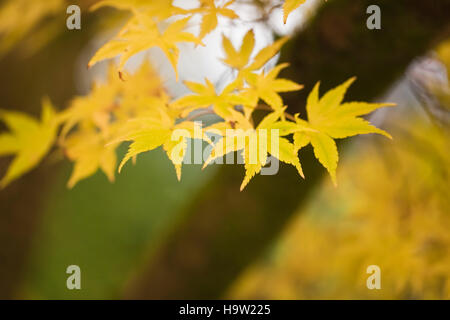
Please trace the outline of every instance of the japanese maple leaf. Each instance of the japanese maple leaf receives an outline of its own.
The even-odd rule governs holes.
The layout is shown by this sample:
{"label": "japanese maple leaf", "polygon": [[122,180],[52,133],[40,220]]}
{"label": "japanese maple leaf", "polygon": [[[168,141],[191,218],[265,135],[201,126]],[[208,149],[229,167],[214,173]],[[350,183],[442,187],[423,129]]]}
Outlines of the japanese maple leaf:
{"label": "japanese maple leaf", "polygon": [[8,127],[11,131],[7,133],[0,134],[0,156],[5,155],[16,155],[8,169],[6,174],[0,182],[0,187],[3,188],[16,179],[27,172],[40,163],[43,157],[47,154],[54,142],[57,132],[59,120],[49,100],[45,99],[43,102],[42,116],[40,121],[30,117],[25,114],[17,112],[0,111],[0,118]]}
{"label": "japanese maple leaf", "polygon": [[156,149],[162,146],[167,155],[174,165],[176,170],[178,180],[181,180],[181,168],[187,148],[187,139],[191,138],[195,136],[196,128],[199,124],[194,122],[186,121],[176,124],[170,116],[165,112],[161,112],[160,117],[139,118],[129,121],[121,133],[119,138],[112,141],[112,144],[125,141],[132,141],[126,155],[121,162],[119,166],[119,173],[123,167],[130,159],[135,158],[138,154]]}
{"label": "japanese maple leaf", "polygon": [[284,23],[286,24],[288,17],[293,11],[301,6],[307,0],[285,0],[284,4],[283,5],[283,15]]}
{"label": "japanese maple leaf", "polygon": [[[242,151],[246,173],[240,189],[243,190],[254,176],[260,172],[262,168],[266,163],[269,154],[283,162],[290,164],[296,167],[300,175],[304,177],[303,171],[296,151],[294,145],[289,140],[278,135],[273,136],[271,130],[276,129],[277,121],[285,111],[285,107],[268,115],[254,128],[248,119],[242,114],[236,111],[232,111],[234,117],[235,129],[230,137],[230,131],[218,142],[214,146],[210,156],[205,163],[204,168],[215,159],[223,156],[231,152],[235,152]],[[276,136],[276,140],[272,139]]]}
{"label": "japanese maple leaf", "polygon": [[223,35],[222,45],[224,49],[226,56],[222,61],[231,67],[240,71],[244,74],[253,71],[259,70],[271,59],[278,53],[280,49],[286,42],[289,38],[284,37],[276,41],[270,45],[264,48],[252,59],[252,54],[254,50],[255,42],[255,36],[253,30],[249,30],[245,36],[244,36],[242,44],[239,50],[235,49],[229,38]]}
{"label": "japanese maple leaf", "polygon": [[110,112],[114,105],[119,91],[119,86],[112,84],[106,85],[95,85],[89,96],[77,97],[72,100],[69,108],[63,111],[61,116],[65,121],[65,122],[62,128],[60,139],[63,140],[74,127],[82,121],[89,120],[96,124],[100,129],[104,129],[109,125],[110,117]]}
{"label": "japanese maple leaf", "polygon": [[260,98],[275,110],[280,110],[283,106],[283,101],[278,93],[296,91],[302,89],[303,86],[286,79],[279,79],[277,78],[282,69],[286,68],[289,64],[281,64],[274,68],[266,74],[263,72],[259,74],[252,73],[248,73],[245,78],[250,87],[246,92],[253,100],[252,106],[256,104],[258,99]]}
{"label": "japanese maple leaf", "polygon": [[244,37],[242,44],[239,51],[235,49],[230,39],[223,35],[222,45],[226,55],[226,58],[222,59],[224,63],[238,70],[244,69],[249,63],[251,55],[254,49],[255,43],[255,36],[253,30],[249,30]]}
{"label": "japanese maple leaf", "polygon": [[228,119],[231,115],[230,110],[234,108],[237,105],[247,104],[250,102],[246,97],[233,93],[240,84],[240,81],[234,81],[227,86],[220,94],[217,94],[215,87],[208,79],[205,79],[206,84],[197,83],[185,81],[185,85],[195,94],[183,97],[173,103],[174,107],[179,109],[183,109],[182,117],[197,109],[205,108],[212,106],[215,113],[224,119]]}
{"label": "japanese maple leaf", "polygon": [[68,183],[68,188],[73,188],[79,181],[92,175],[99,170],[103,171],[110,181],[113,182],[115,178],[115,172],[117,165],[117,161],[116,150],[117,144],[105,146],[106,141],[93,126],[88,128],[84,128],[69,136],[64,143],[65,153],[70,160],[74,162],[74,168]]}
{"label": "japanese maple leaf", "polygon": [[336,184],[336,170],[339,157],[337,147],[334,139],[339,139],[362,134],[377,133],[392,138],[388,133],[372,125],[367,121],[360,117],[383,107],[394,106],[394,104],[385,103],[381,104],[358,102],[342,103],[345,94],[349,87],[355,80],[353,77],[341,85],[327,92],[323,97],[319,99],[319,83],[317,83],[307,99],[307,105],[308,123],[302,120],[297,117],[297,123],[304,125],[309,125],[312,131],[304,131],[294,133],[294,145],[297,150],[311,143],[314,149],[314,154],[319,161],[328,171],[332,179],[334,184]]}
{"label": "japanese maple leaf", "polygon": [[239,17],[233,10],[228,8],[232,4],[236,1],[234,0],[229,1],[222,6],[217,7],[214,0],[200,0],[201,5],[200,8],[194,9],[188,12],[195,13],[199,13],[203,15],[200,30],[199,38],[202,39],[208,34],[216,28],[218,24],[218,17],[219,15],[230,18],[230,19],[234,19]]}
{"label": "japanese maple leaf", "polygon": [[179,55],[179,49],[176,43],[189,42],[199,45],[204,45],[199,39],[189,32],[183,32],[190,17],[175,21],[171,24],[162,32],[159,31],[157,23],[143,13],[135,12],[135,16],[130,20],[114,39],[108,42],[101,48],[97,52],[88,64],[89,68],[101,60],[109,59],[120,55],[119,70],[120,75],[122,75],[124,65],[130,58],[139,52],[146,50],[153,47],[159,47],[165,54],[169,60],[175,71],[178,80],[178,76],[177,67]]}

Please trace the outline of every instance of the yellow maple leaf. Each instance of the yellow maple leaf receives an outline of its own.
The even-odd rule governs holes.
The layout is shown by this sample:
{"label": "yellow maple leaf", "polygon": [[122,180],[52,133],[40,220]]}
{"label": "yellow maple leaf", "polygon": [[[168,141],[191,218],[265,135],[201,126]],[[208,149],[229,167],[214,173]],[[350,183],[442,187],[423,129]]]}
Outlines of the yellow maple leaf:
{"label": "yellow maple leaf", "polygon": [[222,6],[217,7],[214,0],[200,0],[201,5],[200,8],[193,9],[188,12],[195,13],[199,13],[203,15],[200,30],[199,38],[202,39],[208,34],[216,28],[218,24],[218,16],[220,15],[231,19],[235,19],[239,17],[233,10],[228,8],[232,4],[236,1],[234,0],[229,1]]}
{"label": "yellow maple leaf", "polygon": [[239,52],[235,49],[229,38],[223,35],[222,43],[226,56],[222,61],[229,66],[238,70],[244,75],[249,72],[259,70],[280,51],[281,47],[288,41],[288,37],[284,37],[279,39],[270,45],[260,50],[256,56],[252,60],[251,58],[255,44],[255,38],[253,30],[249,30],[246,35],[245,35],[241,46]]}
{"label": "yellow maple leaf", "polygon": [[[328,171],[335,185],[336,183],[336,171],[338,160],[338,154],[336,144],[334,139],[344,138],[362,134],[377,133],[385,136],[391,138],[389,134],[383,130],[377,128],[359,116],[365,115],[383,107],[394,106],[394,104],[384,103],[382,104],[359,102],[342,103],[345,94],[349,87],[356,79],[352,78],[341,85],[327,92],[323,97],[319,99],[319,84],[318,82],[309,95],[307,102],[307,112],[309,125],[312,131],[308,131],[298,132],[294,134],[294,145],[297,150],[311,143],[314,149],[315,156],[319,161]],[[305,122],[297,117],[297,123],[304,125]]]}
{"label": "yellow maple leaf", "polygon": [[179,49],[176,44],[183,42],[190,42],[199,45],[203,45],[200,39],[189,33],[183,31],[191,17],[189,17],[178,20],[172,23],[161,33],[156,22],[143,13],[135,12],[134,16],[123,28],[114,39],[108,42],[95,53],[88,65],[90,67],[100,61],[118,56],[120,56],[119,69],[119,74],[122,76],[124,65],[131,57],[140,52],[155,47],[159,47],[165,54],[169,60],[175,71],[178,80],[178,74],[177,67],[179,55]]}
{"label": "yellow maple leaf", "polygon": [[40,122],[33,118],[25,114],[18,112],[0,111],[0,118],[9,128],[12,132],[0,134],[0,155],[15,155],[15,157],[10,165],[6,174],[0,182],[0,187],[3,188],[39,164],[43,157],[47,154],[54,142],[57,133],[58,123],[58,118],[49,99],[44,99],[41,120]]}
{"label": "yellow maple leaf", "polygon": [[103,171],[110,181],[113,182],[115,178],[114,174],[117,166],[117,158],[115,149],[118,144],[105,146],[107,141],[92,126],[90,127],[84,128],[71,135],[64,143],[65,152],[68,158],[75,163],[74,168],[68,183],[68,188],[73,188],[79,181],[88,177],[96,173],[99,169]]}
{"label": "yellow maple leaf", "polygon": [[[167,110],[160,110],[160,117],[142,117],[131,120],[123,127],[119,138],[113,140],[111,143],[115,143],[127,141],[133,141],[130,145],[127,153],[119,165],[119,173],[125,164],[131,159],[142,153],[150,151],[162,146],[167,155],[174,165],[176,170],[178,180],[181,180],[181,168],[187,148],[187,139],[192,138],[198,130],[199,124],[191,121],[186,121],[176,124],[174,119],[167,113]],[[202,136],[197,138],[203,139]]]}
{"label": "yellow maple leaf", "polygon": [[212,83],[207,79],[205,79],[206,84],[197,83],[185,81],[185,85],[195,94],[183,97],[174,102],[173,105],[175,108],[183,110],[182,116],[185,116],[195,110],[205,108],[212,106],[215,113],[224,119],[230,118],[231,114],[230,110],[231,110],[237,105],[244,105],[249,103],[248,97],[234,93],[236,89],[240,86],[240,82],[237,80],[231,83],[219,94],[216,93],[216,89],[213,83]]}
{"label": "yellow maple leaf", "polygon": [[260,69],[271,59],[279,52],[281,48],[289,39],[288,37],[282,37],[270,45],[260,50],[253,60],[253,62],[249,65],[248,70],[258,70]]}
{"label": "yellow maple leaf", "polygon": [[296,151],[294,146],[288,139],[277,136],[275,142],[270,131],[275,128],[278,121],[286,109],[282,109],[269,114],[254,128],[248,119],[241,113],[233,110],[234,121],[236,130],[227,133],[224,137],[215,144],[209,157],[205,162],[204,167],[210,164],[213,160],[232,152],[242,151],[242,154],[246,171],[244,179],[241,185],[241,191],[245,188],[252,178],[261,171],[262,167],[266,165],[267,159],[269,154],[283,162],[295,166],[301,176],[304,177],[303,171]]}
{"label": "yellow maple leaf", "polygon": [[288,65],[282,64],[276,67],[266,74],[264,72],[261,74],[254,73],[265,66],[268,61],[274,57],[279,51],[282,46],[288,39],[287,37],[282,38],[259,51],[253,59],[251,59],[254,50],[255,40],[253,30],[249,30],[244,37],[239,51],[235,49],[229,38],[223,36],[222,43],[226,56],[222,61],[229,66],[239,71],[236,81],[242,88],[245,81],[249,87],[241,92],[241,96],[248,101],[243,103],[245,116],[249,119],[260,98],[263,99],[266,103],[274,109],[279,109],[283,106],[283,102],[278,93],[300,90],[303,86],[297,84],[289,80],[283,79],[276,79],[280,71]]}
{"label": "yellow maple leaf", "polygon": [[280,64],[266,74],[263,72],[260,74],[248,73],[245,78],[250,87],[246,91],[249,96],[253,98],[253,105],[256,104],[258,99],[260,98],[276,111],[283,107],[283,101],[278,93],[285,92],[298,91],[304,87],[290,80],[277,78],[281,71],[289,65],[287,64]]}
{"label": "yellow maple leaf", "polygon": [[164,108],[168,99],[159,77],[153,69],[147,59],[135,74],[127,76],[127,81],[122,81],[116,76],[115,66],[112,62],[109,67],[107,81],[103,83],[98,82],[93,87],[90,94],[86,96],[75,97],[71,102],[69,107],[63,112],[61,116],[64,120],[63,126],[60,137],[61,142],[79,124],[87,121],[94,124],[103,133],[107,135],[111,129],[113,120],[122,122],[127,121],[130,117],[139,115],[148,116],[149,113],[154,112],[158,113],[159,109]]}
{"label": "yellow maple leaf", "polygon": [[288,17],[293,11],[301,6],[307,0],[285,0],[284,4],[283,5],[283,15],[284,23],[286,24]]}
{"label": "yellow maple leaf", "polygon": [[254,49],[255,43],[255,37],[254,32],[251,28],[245,35],[241,46],[239,52],[235,49],[230,39],[223,35],[222,44],[224,50],[227,58],[221,59],[224,63],[238,70],[241,70],[248,65],[251,55]]}
{"label": "yellow maple leaf", "polygon": [[62,116],[65,121],[62,128],[60,139],[63,140],[74,127],[81,122],[88,120],[96,124],[98,128],[105,130],[109,124],[111,110],[114,106],[119,88],[113,84],[109,83],[104,85],[95,85],[89,96],[75,97],[71,102],[70,107],[62,112]]}

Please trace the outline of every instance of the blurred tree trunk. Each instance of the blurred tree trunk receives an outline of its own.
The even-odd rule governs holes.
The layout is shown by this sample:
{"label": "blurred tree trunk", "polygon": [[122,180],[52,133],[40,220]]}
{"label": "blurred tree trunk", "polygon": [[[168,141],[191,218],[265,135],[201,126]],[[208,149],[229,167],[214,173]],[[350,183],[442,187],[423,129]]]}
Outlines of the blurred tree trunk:
{"label": "blurred tree trunk", "polygon": [[[276,176],[256,177],[243,193],[239,192],[239,186],[244,175],[243,168],[236,166],[223,166],[213,181],[197,196],[185,213],[185,223],[178,227],[167,242],[153,258],[143,272],[127,289],[126,298],[184,299],[219,298],[236,277],[252,262],[261,255],[280,233],[298,208],[305,204],[309,194],[319,182],[324,171],[313,158],[311,149],[301,152],[306,180],[300,179],[293,169],[283,166]],[[450,10],[450,0],[334,0],[323,6],[305,30],[299,33],[282,52],[282,60],[292,63],[285,76],[304,84],[307,89],[300,93],[286,96],[291,112],[303,112],[306,95],[318,80],[322,80],[322,90],[327,90],[356,74],[358,80],[349,93],[350,100],[370,100],[379,97],[400,77],[414,58],[425,53],[442,39],[449,36],[450,24],[448,17]],[[368,30],[366,26],[366,8],[374,3],[381,7],[382,30]]]}
{"label": "blurred tree trunk", "polygon": [[[325,170],[318,165],[310,149],[306,148],[301,154],[306,180],[300,179],[294,170],[283,166],[277,176],[255,177],[244,192],[239,192],[239,187],[244,175],[243,167],[223,166],[213,181],[197,196],[185,213],[185,222],[176,229],[167,242],[152,259],[140,276],[132,281],[126,291],[126,298],[151,299],[212,299],[221,297],[232,282],[246,267],[263,253],[278,236],[297,209],[306,203],[308,196],[321,179]],[[291,112],[300,112],[304,116],[304,103],[306,95],[318,80],[322,80],[322,92],[356,75],[358,80],[347,96],[352,100],[369,100],[377,98],[398,80],[415,57],[420,56],[450,34],[450,21],[447,16],[450,11],[450,0],[334,0],[324,5],[306,28],[291,40],[282,53],[282,60],[289,62],[291,66],[284,75],[305,85],[306,90],[286,97]],[[366,26],[366,8],[374,3],[381,7],[382,30],[368,30]]]}
{"label": "blurred tree trunk", "polygon": [[[2,76],[0,83],[1,109],[17,110],[39,117],[41,110],[41,100],[47,94],[58,109],[62,109],[67,101],[76,94],[75,71],[74,66],[79,58],[80,48],[85,47],[92,35],[88,30],[94,20],[83,19],[83,28],[88,32],[76,31],[70,31],[66,29],[66,13],[64,9],[55,19],[59,22],[64,31],[52,42],[31,57],[23,57],[17,47],[0,59],[0,72]],[[38,227],[42,211],[41,209],[52,182],[54,176],[59,172],[57,167],[47,160],[42,164],[0,192],[0,299],[11,299],[16,297],[23,277],[34,235]],[[5,173],[11,159],[1,158],[0,163],[0,173]],[[79,4],[85,9],[92,0],[82,0]]]}

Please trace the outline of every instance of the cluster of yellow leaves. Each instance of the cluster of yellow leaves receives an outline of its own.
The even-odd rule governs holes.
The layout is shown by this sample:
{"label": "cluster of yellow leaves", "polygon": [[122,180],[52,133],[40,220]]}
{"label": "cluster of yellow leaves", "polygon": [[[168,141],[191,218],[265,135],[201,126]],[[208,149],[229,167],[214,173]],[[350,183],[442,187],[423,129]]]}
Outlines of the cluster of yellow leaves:
{"label": "cluster of yellow leaves", "polygon": [[[164,52],[171,63],[178,77],[177,66],[179,55],[179,51],[177,44],[183,42],[194,43],[197,45],[203,45],[202,40],[205,36],[216,28],[218,24],[218,16],[223,16],[232,19],[238,18],[238,15],[232,10],[228,8],[235,0],[231,0],[222,6],[216,6],[215,0],[201,0],[198,8],[186,10],[173,5],[171,1],[167,0],[147,1],[128,1],[106,0],[97,4],[94,9],[104,6],[111,6],[121,9],[130,10],[133,15],[112,41],[110,41],[103,46],[89,62],[89,67],[100,61],[121,55],[119,69],[122,70],[127,60],[138,52],[154,47],[158,47]],[[200,28],[200,33],[198,37],[190,33],[185,31],[188,23],[194,15],[202,15],[202,20]],[[174,16],[182,16],[184,18],[168,22],[167,19]],[[162,32],[162,24],[168,24]]]}
{"label": "cluster of yellow leaves", "polygon": [[[311,142],[317,158],[329,172],[335,183],[338,154],[334,139],[369,133],[389,134],[374,127],[360,117],[388,104],[342,103],[344,95],[353,79],[330,91],[319,100],[319,85],[312,90],[307,103],[308,121],[288,114],[280,93],[300,90],[304,87],[287,79],[279,78],[279,73],[289,65],[281,64],[268,71],[263,68],[280,50],[288,38],[282,38],[255,53],[255,36],[252,29],[245,35],[240,48],[235,48],[228,37],[223,36],[224,63],[236,71],[237,76],[223,91],[217,92],[216,86],[206,78],[204,83],[184,82],[193,93],[177,100],[171,98],[148,62],[144,63],[136,74],[124,77],[124,65],[129,58],[139,52],[155,46],[163,49],[176,71],[179,53],[178,42],[191,42],[202,46],[202,38],[217,27],[218,15],[237,20],[238,16],[230,7],[234,1],[229,1],[219,6],[212,0],[201,0],[198,7],[193,9],[184,9],[174,6],[172,1],[159,1],[137,0],[128,1],[106,0],[96,4],[93,9],[105,6],[111,6],[132,12],[132,16],[115,38],[104,45],[91,60],[90,65],[102,60],[120,56],[118,68],[121,76],[117,78],[113,64],[109,70],[107,83],[96,84],[88,96],[75,98],[67,109],[58,114],[51,126],[44,122],[42,130],[52,130],[42,137],[38,134],[39,126],[23,125],[20,117],[10,118],[3,116],[4,121],[12,128],[12,133],[3,135],[0,145],[3,154],[14,152],[18,155],[3,181],[5,185],[34,166],[50,148],[59,130],[58,145],[75,165],[68,184],[71,188],[80,180],[90,176],[100,169],[113,181],[117,167],[116,150],[121,143],[127,141],[131,142],[128,152],[118,167],[120,171],[129,159],[135,160],[138,154],[163,147],[175,167],[178,179],[181,179],[181,166],[186,153],[189,138],[200,139],[212,143],[207,135],[194,137],[199,125],[193,121],[198,110],[209,111],[220,117],[221,121],[203,129],[207,132],[216,133],[222,138],[212,146],[212,152],[204,166],[230,152],[242,152],[246,172],[241,191],[265,165],[269,155],[295,167],[304,178],[298,151]],[[201,15],[200,35],[196,36],[184,30],[194,15]],[[14,136],[19,142],[25,139],[41,139],[42,147],[36,152],[31,150],[41,145],[22,142],[12,150],[10,144]],[[267,110],[269,114],[258,124],[254,123],[253,112],[257,109]],[[27,157],[26,165],[16,166],[15,161],[24,161],[20,155],[33,151],[33,157]],[[287,1],[285,7],[286,13],[302,3]],[[260,132],[268,132],[264,138]],[[48,115],[41,121],[48,121]]]}
{"label": "cluster of yellow leaves", "polygon": [[[136,74],[127,77],[127,81],[122,81],[116,77],[115,66],[111,65],[107,83],[96,85],[89,96],[75,98],[68,109],[61,114],[64,121],[61,131],[59,142],[68,158],[75,163],[74,170],[67,186],[72,187],[80,180],[90,176],[100,169],[105,173],[109,180],[113,181],[117,167],[117,161],[116,150],[122,140],[120,138],[132,127],[144,126],[154,123],[161,127],[174,120],[168,114],[168,96],[159,78],[147,61],[142,66]],[[151,139],[147,139],[147,147],[150,151]],[[130,151],[136,146],[132,144]]]}
{"label": "cluster of yellow leaves", "polygon": [[[88,65],[92,66],[102,60],[120,56],[119,72],[121,72],[127,60],[138,52],[154,47],[158,47],[166,54],[178,77],[177,66],[179,55],[178,43],[188,42],[203,46],[202,39],[217,27],[219,16],[231,19],[239,19],[239,15],[230,7],[236,0],[231,0],[218,7],[215,0],[199,0],[199,6],[189,10],[175,6],[172,0],[133,0],[129,1],[113,0],[104,0],[93,6],[93,10],[107,6],[130,11],[132,16],[125,25],[112,40],[108,42],[97,52]],[[283,6],[285,23],[290,13],[299,7],[306,0],[286,0]],[[197,36],[185,31],[192,17],[201,15],[200,32]],[[239,57],[244,61],[234,60],[231,54],[232,65],[236,66],[249,60],[243,56]],[[227,42],[226,49],[229,53],[232,49],[232,45]],[[254,65],[253,71],[263,66]],[[183,17],[174,21],[170,17]],[[248,52],[247,48],[243,47],[244,52]]]}
{"label": "cluster of yellow leaves", "polygon": [[[201,40],[218,26],[218,17],[225,17],[231,19],[239,19],[238,14],[230,7],[236,0],[230,0],[218,6],[215,0],[199,0],[198,8],[187,10],[174,6],[172,0],[102,0],[92,6],[92,10],[108,6],[123,10],[131,11],[134,16],[114,39],[103,47],[91,61],[88,65],[93,65],[98,61],[122,54],[122,64],[135,53],[157,45],[165,52],[176,69],[176,63],[178,59],[178,50],[175,43],[184,42],[193,42],[201,45]],[[29,41],[27,50],[33,52],[41,47],[55,35],[60,27],[60,21],[45,21],[50,16],[54,16],[65,13],[65,9],[69,3],[65,0],[6,0],[0,7],[0,54],[4,54],[20,41],[33,29],[34,37]],[[188,21],[193,15],[201,15],[200,31],[198,38],[186,33],[181,34],[181,29],[176,37],[168,38],[158,32],[157,24],[175,15],[186,16]],[[283,2],[284,24],[292,12],[307,0],[287,0]],[[151,22],[141,18],[149,16],[153,17]],[[182,22],[177,27],[184,27]],[[174,35],[173,31],[168,33]]]}
{"label": "cluster of yellow leaves", "polygon": [[129,125],[132,119],[144,119],[158,117],[167,107],[168,98],[159,78],[148,63],[144,63],[138,72],[130,77],[125,83],[116,77],[115,66],[111,65],[107,83],[96,83],[89,95],[74,98],[66,110],[56,113],[48,100],[44,100],[42,120],[39,122],[22,113],[2,111],[0,115],[0,119],[7,124],[11,132],[0,134],[0,155],[16,155],[6,175],[0,183],[3,188],[12,181],[36,166],[49,151],[56,141],[58,147],[62,149],[67,158],[74,162],[74,168],[68,183],[68,187],[73,187],[79,181],[92,175],[100,169],[113,181],[117,167],[116,149],[120,144],[116,141]]}
{"label": "cluster of yellow leaves", "polygon": [[[233,299],[450,299],[450,218],[448,192],[449,187],[450,161],[448,132],[432,124],[426,119],[407,119],[403,114],[392,122],[398,127],[400,123],[402,128],[396,135],[395,143],[374,141],[356,146],[352,157],[348,157],[341,166],[342,182],[338,190],[328,183],[313,197],[310,205],[300,212],[271,253],[248,270],[233,287],[229,297]],[[369,265],[378,265],[381,270],[381,290],[369,290],[365,284],[370,275],[366,271]]]}
{"label": "cluster of yellow leaves", "polygon": [[[281,109],[270,114],[261,121],[255,129],[252,123],[242,114],[234,111],[236,121],[234,124],[242,130],[235,131],[234,136],[227,135],[215,145],[210,156],[205,163],[206,167],[213,159],[224,156],[228,152],[242,151],[243,155],[246,172],[244,180],[241,186],[242,191],[253,177],[261,171],[262,167],[266,165],[268,153],[283,162],[295,166],[301,176],[304,177],[303,171],[296,151],[292,143],[287,139],[283,137],[277,136],[275,141],[270,133],[273,128],[277,130],[289,124],[284,121],[278,121],[282,115],[285,109]],[[265,130],[266,134],[261,136],[261,130]],[[303,128],[295,128],[292,130],[303,130]],[[289,133],[285,132],[286,136]]]}
{"label": "cluster of yellow leaves", "polygon": [[[228,153],[242,151],[246,172],[244,180],[241,186],[241,191],[255,175],[259,173],[266,163],[268,153],[285,163],[295,166],[303,178],[303,173],[297,151],[311,142],[316,156],[328,170],[335,182],[338,153],[334,139],[369,133],[379,133],[390,137],[386,132],[376,128],[360,117],[388,104],[351,103],[341,104],[347,90],[353,79],[330,91],[319,101],[318,84],[309,96],[307,108],[309,121],[302,120],[297,114],[294,121],[286,120],[284,103],[278,93],[299,90],[301,86],[289,80],[277,78],[280,72],[286,65],[279,65],[266,74],[257,70],[262,67],[276,54],[286,39],[281,39],[263,49],[251,60],[255,41],[253,32],[249,31],[244,38],[240,50],[235,49],[228,38],[223,37],[223,45],[226,55],[223,61],[239,71],[236,80],[229,84],[221,93],[217,93],[214,84],[205,78],[205,84],[186,81],[186,86],[194,93],[174,101],[170,106],[172,110],[183,118],[199,109],[212,108],[212,111],[223,119],[222,123],[206,128],[206,131],[218,129],[223,138],[214,145],[210,158],[206,161],[205,166],[215,159]],[[134,141],[124,162],[139,153],[153,149],[169,141],[171,130],[177,129],[167,114],[165,120],[146,124],[137,128],[132,128],[122,140]],[[271,111],[256,127],[253,123],[252,112],[259,107],[259,101],[264,101]],[[264,143],[260,137],[261,130],[279,130],[278,141],[272,141],[269,134]],[[293,142],[285,137],[293,135]],[[241,106],[243,111],[238,111],[237,106]],[[228,133],[230,129],[235,129],[232,133]]]}

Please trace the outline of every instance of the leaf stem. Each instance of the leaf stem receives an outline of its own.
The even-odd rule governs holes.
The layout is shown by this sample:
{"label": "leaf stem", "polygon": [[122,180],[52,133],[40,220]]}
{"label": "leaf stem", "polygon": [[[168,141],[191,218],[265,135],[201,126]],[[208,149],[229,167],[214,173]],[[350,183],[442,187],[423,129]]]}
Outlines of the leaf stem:
{"label": "leaf stem", "polygon": [[[273,109],[269,106],[264,104],[260,104],[254,109],[256,110],[273,111]],[[290,120],[295,122],[296,120],[296,118],[294,116],[287,112],[285,112],[284,115],[286,118]]]}

